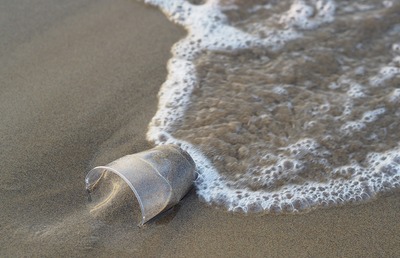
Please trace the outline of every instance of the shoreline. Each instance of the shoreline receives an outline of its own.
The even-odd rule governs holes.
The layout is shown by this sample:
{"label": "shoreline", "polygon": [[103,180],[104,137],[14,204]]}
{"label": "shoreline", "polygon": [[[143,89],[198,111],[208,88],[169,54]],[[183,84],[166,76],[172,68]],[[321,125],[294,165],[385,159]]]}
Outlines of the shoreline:
{"label": "shoreline", "polygon": [[84,187],[84,176],[95,165],[101,165],[127,154],[141,151],[152,147],[145,139],[148,125],[157,108],[157,94],[167,75],[166,66],[171,46],[184,35],[184,30],[169,22],[159,10],[141,3],[121,0],[110,2],[88,0],[80,6],[75,3],[65,7],[65,16],[53,23],[54,18],[44,15],[40,21],[31,21],[43,29],[22,39],[14,39],[15,48],[4,47],[5,65],[0,70],[4,85],[1,89],[0,100],[1,120],[0,125],[2,151],[0,155],[3,165],[0,189],[2,204],[0,234],[8,237],[0,239],[0,256],[128,256],[160,256],[191,257],[206,256],[297,257],[356,257],[400,256],[400,220],[400,195],[398,191],[364,204],[314,210],[306,214],[286,215],[251,215],[233,214],[201,202],[193,189],[175,208],[141,228],[137,228],[128,211],[112,214],[114,221],[98,221],[89,215]]}

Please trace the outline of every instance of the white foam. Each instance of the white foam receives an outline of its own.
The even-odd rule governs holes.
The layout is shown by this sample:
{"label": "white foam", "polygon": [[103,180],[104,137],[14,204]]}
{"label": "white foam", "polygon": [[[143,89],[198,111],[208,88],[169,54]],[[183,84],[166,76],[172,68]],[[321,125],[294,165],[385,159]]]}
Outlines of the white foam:
{"label": "white foam", "polygon": [[387,8],[389,8],[393,6],[393,2],[388,0],[386,0],[382,2],[383,6]]}
{"label": "white foam", "polygon": [[398,66],[400,66],[400,56],[395,56],[392,61],[392,64]]}
{"label": "white foam", "polygon": [[350,87],[348,91],[347,90],[347,95],[351,97],[352,98],[362,98],[366,96],[364,92],[364,87],[360,84],[356,82],[354,82],[350,84]]}
{"label": "white foam", "polygon": [[366,124],[360,121],[349,121],[342,125],[340,129],[345,135],[353,134],[352,133],[360,131],[366,128]]}
{"label": "white foam", "polygon": [[355,75],[364,75],[365,73],[365,67],[361,66],[357,67],[354,71]]}
{"label": "white foam", "polygon": [[362,130],[366,128],[366,123],[371,123],[377,120],[379,116],[385,113],[387,109],[383,108],[379,108],[371,111],[366,111],[363,115],[361,119],[354,121],[349,121],[342,125],[340,129],[345,135],[349,135]]}
{"label": "white foam", "polygon": [[267,9],[267,10],[272,8],[272,5],[270,4],[264,4],[262,5],[256,5],[252,7],[249,9],[247,10],[251,13],[254,13],[260,10]]}
{"label": "white foam", "polygon": [[400,43],[396,43],[392,45],[392,51],[396,53],[400,53]]}
{"label": "white foam", "polygon": [[398,88],[396,89],[394,89],[389,96],[389,101],[393,103],[399,103],[400,101],[400,89]]}
{"label": "white foam", "polygon": [[287,91],[284,86],[279,85],[274,87],[273,87],[272,91],[277,94],[282,95],[288,94],[287,93]]}
{"label": "white foam", "polygon": [[370,111],[368,111],[364,113],[362,118],[361,119],[362,122],[369,123],[376,121],[380,115],[384,114],[386,111],[386,109],[384,108],[380,108]]}
{"label": "white foam", "polygon": [[372,86],[380,86],[385,82],[393,78],[398,75],[400,75],[400,68],[393,66],[384,66],[386,67],[382,67],[379,72],[376,76],[371,77],[369,81]]}
{"label": "white foam", "polygon": [[314,29],[324,23],[331,22],[334,20],[335,6],[336,8],[334,1],[326,0],[313,0],[309,1],[301,0],[295,0],[288,11],[281,17],[280,22],[286,26],[297,27],[303,29]]}
{"label": "white foam", "polygon": [[189,102],[190,94],[197,83],[197,79],[195,76],[195,68],[192,62],[182,59],[172,58],[168,64],[169,73],[167,79],[164,84],[163,84],[159,93],[159,99],[158,110],[151,122],[147,134],[148,139],[157,143],[157,144],[163,141],[163,132],[170,132],[172,125],[181,119],[181,118],[184,113]]}

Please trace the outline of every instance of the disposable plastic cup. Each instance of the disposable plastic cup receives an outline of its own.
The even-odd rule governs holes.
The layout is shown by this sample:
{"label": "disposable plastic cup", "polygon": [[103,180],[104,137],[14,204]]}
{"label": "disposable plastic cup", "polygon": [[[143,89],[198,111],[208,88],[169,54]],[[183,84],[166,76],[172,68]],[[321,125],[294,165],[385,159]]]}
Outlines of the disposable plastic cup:
{"label": "disposable plastic cup", "polygon": [[86,187],[88,193],[94,191],[106,172],[111,172],[121,177],[130,187],[137,199],[141,210],[142,217],[139,226],[141,226],[154,217],[162,212],[167,210],[178,203],[190,189],[196,177],[195,164],[193,160],[187,152],[175,145],[162,145],[146,151],[130,155],[125,156],[110,163],[105,166],[98,166],[89,171],[85,179]]}

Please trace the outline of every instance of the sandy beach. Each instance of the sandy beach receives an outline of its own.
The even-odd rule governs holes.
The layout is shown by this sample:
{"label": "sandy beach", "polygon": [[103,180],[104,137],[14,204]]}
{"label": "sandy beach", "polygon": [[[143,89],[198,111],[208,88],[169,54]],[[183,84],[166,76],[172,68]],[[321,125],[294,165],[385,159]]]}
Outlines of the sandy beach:
{"label": "sandy beach", "polygon": [[85,175],[93,166],[106,164],[124,155],[146,150],[153,145],[145,140],[146,129],[157,108],[157,93],[167,74],[166,65],[170,55],[170,47],[185,34],[184,30],[169,22],[159,10],[139,2],[126,0],[106,1],[85,0],[64,2],[51,0],[37,2],[19,2],[0,1],[0,79],[0,159],[2,167],[0,181],[0,257],[52,257],[56,256],[87,257],[270,257],[400,257],[400,195],[398,191],[365,204],[317,210],[301,215],[247,215],[235,214],[201,203],[193,189],[177,207],[141,228],[137,227],[128,209],[122,210],[112,219],[98,220],[89,214],[88,203],[84,182]]}

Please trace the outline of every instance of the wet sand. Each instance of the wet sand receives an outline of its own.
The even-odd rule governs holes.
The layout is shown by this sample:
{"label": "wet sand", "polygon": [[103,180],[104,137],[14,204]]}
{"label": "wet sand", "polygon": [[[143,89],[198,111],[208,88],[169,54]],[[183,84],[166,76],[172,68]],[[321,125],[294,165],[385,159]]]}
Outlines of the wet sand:
{"label": "wet sand", "polygon": [[166,66],[171,45],[184,35],[184,31],[168,22],[161,12],[136,1],[118,0],[112,2],[91,0],[62,2],[46,0],[39,3],[21,2],[10,2],[2,0],[0,4],[0,64],[0,158],[2,166],[0,185],[0,257],[42,256],[142,256],[187,257],[191,256],[312,257],[400,257],[400,193],[394,193],[366,204],[314,211],[303,215],[281,215],[247,216],[229,213],[201,203],[193,190],[176,208],[140,229],[136,227],[128,210],[121,210],[114,219],[98,220],[89,214],[87,198],[84,189],[84,176],[92,166],[105,164],[123,155],[148,149],[152,145],[145,140],[147,126],[157,107],[157,91],[167,75]]}

